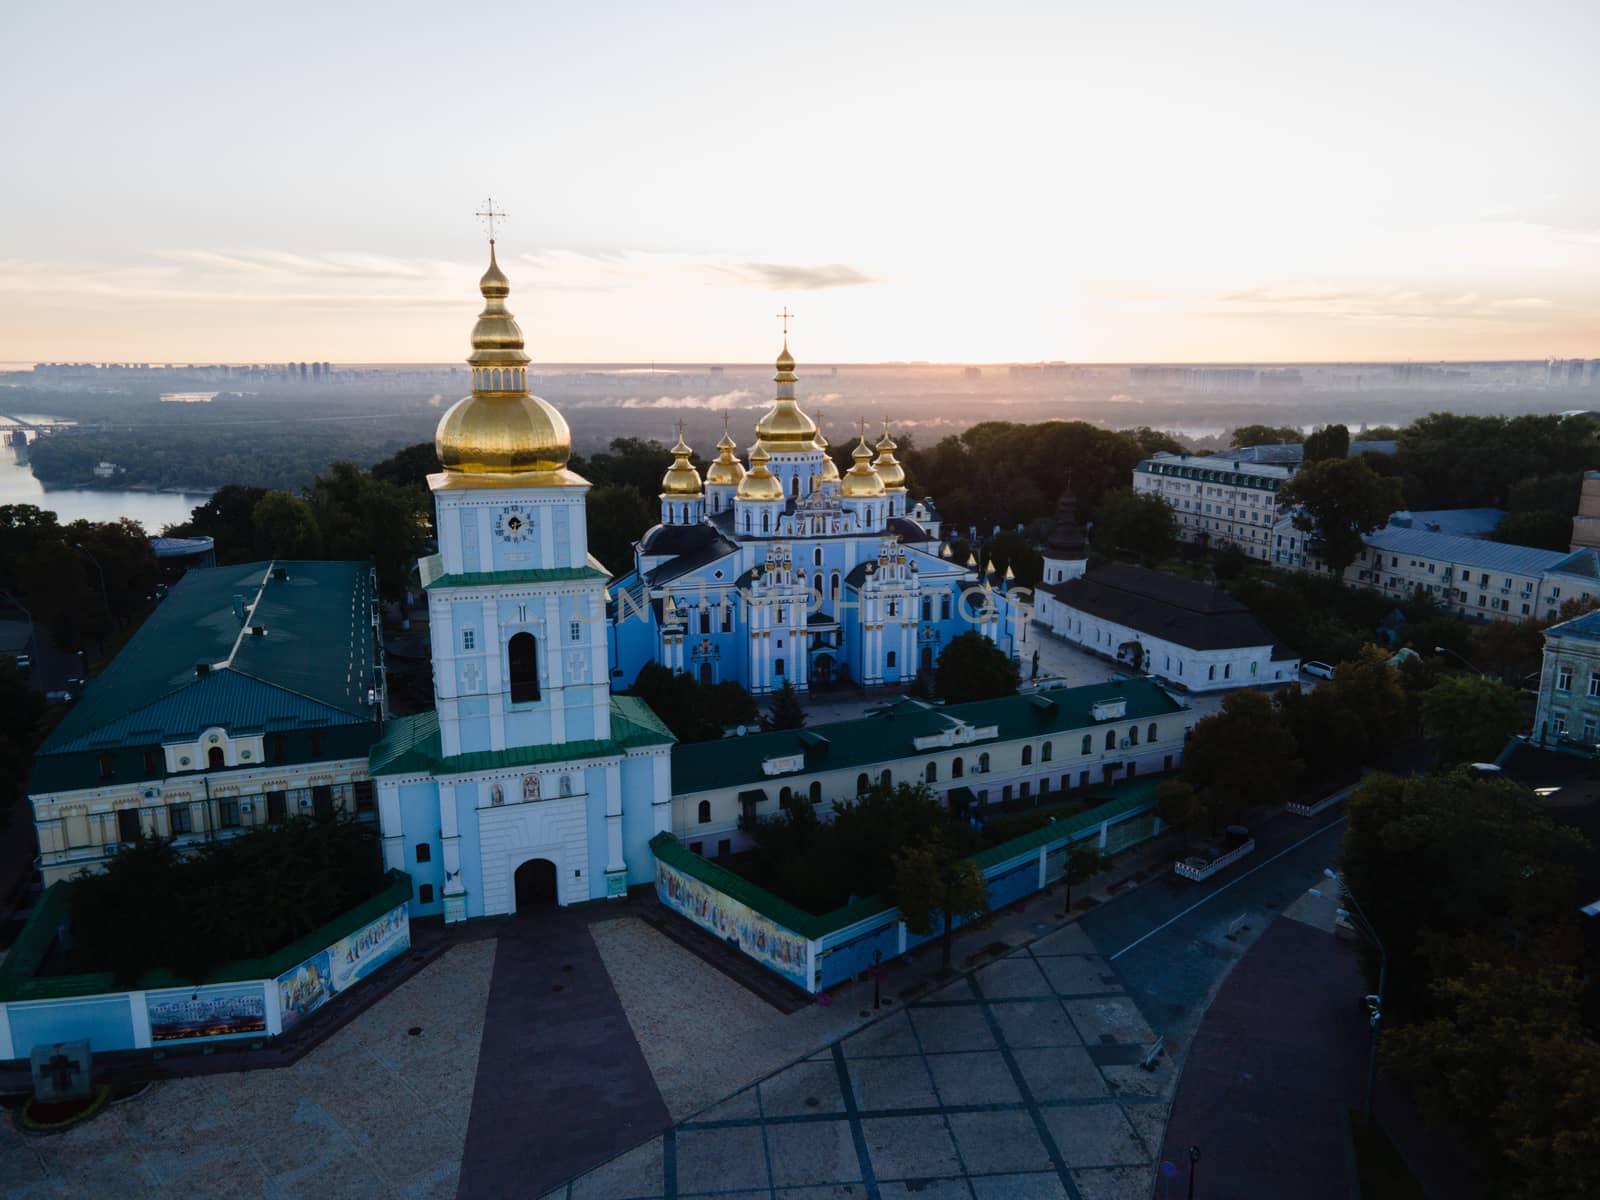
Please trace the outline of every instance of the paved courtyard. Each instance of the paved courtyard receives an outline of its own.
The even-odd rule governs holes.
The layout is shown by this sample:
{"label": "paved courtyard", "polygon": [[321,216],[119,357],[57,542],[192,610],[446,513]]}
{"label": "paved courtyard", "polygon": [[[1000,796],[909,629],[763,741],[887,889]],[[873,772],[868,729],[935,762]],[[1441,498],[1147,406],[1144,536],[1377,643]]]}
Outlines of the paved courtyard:
{"label": "paved courtyard", "polygon": [[[691,1116],[659,1136],[549,1195],[567,1200],[717,1196],[729,1200],[842,1196],[907,1197],[1142,1199],[1149,1195],[1175,1075],[1165,1058],[1149,1073],[1138,1064],[1155,1038],[1108,964],[1077,926],[1069,926],[1009,955]],[[708,1052],[717,1046],[714,1023],[708,1030]]]}
{"label": "paved courtyard", "polygon": [[478,1066],[479,1046],[496,944],[486,940],[454,947],[290,1067],[164,1081],[65,1134],[44,1138],[25,1137],[7,1121],[0,1122],[0,1192],[9,1200],[113,1200],[144,1197],[384,1197],[448,1200],[455,1195]]}

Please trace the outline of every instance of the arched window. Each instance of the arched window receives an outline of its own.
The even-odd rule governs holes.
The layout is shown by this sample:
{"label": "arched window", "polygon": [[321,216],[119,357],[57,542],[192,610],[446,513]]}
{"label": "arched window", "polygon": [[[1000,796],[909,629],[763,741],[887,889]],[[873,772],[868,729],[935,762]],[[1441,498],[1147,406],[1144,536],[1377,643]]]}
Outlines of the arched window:
{"label": "arched window", "polygon": [[932,784],[937,782],[938,775],[936,762],[931,761],[927,763],[925,770],[925,782]]}
{"label": "arched window", "polygon": [[1148,727],[1147,734],[1147,742],[1152,743],[1158,741],[1158,728],[1155,723],[1151,723]]}
{"label": "arched window", "polygon": [[892,773],[890,769],[886,768],[881,772],[880,781],[882,785],[886,789],[892,787]]}
{"label": "arched window", "polygon": [[774,674],[780,676],[785,675],[785,659],[781,657],[774,659]]}
{"label": "arched window", "polygon": [[780,809],[786,809],[789,807],[792,797],[791,787],[785,786],[780,789],[779,802]]}
{"label": "arched window", "polygon": [[1085,755],[1091,753],[1092,748],[1091,739],[1091,735],[1085,734],[1082,739],[1081,748],[1081,753]]}
{"label": "arched window", "polygon": [[862,795],[866,793],[870,790],[870,781],[869,777],[866,773],[862,773],[857,776],[856,787],[857,795]]}
{"label": "arched window", "polygon": [[1137,746],[1139,742],[1139,731],[1137,725],[1130,727],[1129,734],[1129,739],[1130,745]]}
{"label": "arched window", "polygon": [[988,753],[984,752],[979,755],[977,770],[981,774],[988,773],[990,769],[990,758]]}
{"label": "arched window", "polygon": [[711,819],[711,805],[709,800],[703,800],[699,802],[697,810],[697,822],[701,824],[709,823]]}
{"label": "arched window", "polygon": [[830,589],[831,599],[835,600],[839,599],[840,591],[840,576],[838,571],[832,571],[831,576]]}
{"label": "arched window", "polygon": [[538,677],[538,647],[534,635],[525,631],[513,635],[508,644],[509,676],[512,703],[524,703],[537,701],[541,698]]}
{"label": "arched window", "polygon": [[1043,742],[1041,753],[1041,762],[1052,762],[1053,752],[1053,744],[1049,741]]}
{"label": "arched window", "polygon": [[823,549],[819,546],[814,549],[814,555],[813,557],[815,566],[821,566],[823,561]]}
{"label": "arched window", "polygon": [[744,514],[744,522],[745,532],[749,533],[753,532],[753,519],[751,511],[747,510]]}
{"label": "arched window", "polygon": [[816,805],[820,803],[822,798],[822,786],[820,781],[814,781],[810,784],[809,791],[809,800],[812,805]]}
{"label": "arched window", "polygon": [[964,774],[964,762],[962,757],[958,756],[953,760],[951,767],[951,774],[952,778],[961,778]]}
{"label": "arched window", "polygon": [[225,755],[223,749],[219,747],[211,747],[208,751],[208,764],[209,768],[221,768],[225,766]]}
{"label": "arched window", "polygon": [[1105,738],[1105,750],[1115,750],[1117,744],[1116,733],[1114,729],[1108,729]]}
{"label": "arched window", "polygon": [[767,510],[763,509],[762,514],[762,533],[770,532],[770,514]]}
{"label": "arched window", "polygon": [[798,499],[800,494],[800,482],[798,474],[791,479],[791,495],[794,499]]}
{"label": "arched window", "polygon": [[892,668],[896,666],[897,656],[895,651],[888,651],[886,657],[886,666]]}
{"label": "arched window", "polygon": [[1031,765],[1032,761],[1032,749],[1031,745],[1024,745],[1021,754],[1021,765],[1026,766]]}
{"label": "arched window", "polygon": [[1215,665],[1208,666],[1208,680],[1215,680]]}

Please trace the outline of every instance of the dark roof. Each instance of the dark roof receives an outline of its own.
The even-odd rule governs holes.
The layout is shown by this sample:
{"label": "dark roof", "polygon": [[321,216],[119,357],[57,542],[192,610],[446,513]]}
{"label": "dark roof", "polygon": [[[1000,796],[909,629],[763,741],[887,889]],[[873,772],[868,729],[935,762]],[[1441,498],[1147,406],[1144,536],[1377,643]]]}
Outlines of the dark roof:
{"label": "dark roof", "polygon": [[1091,569],[1085,576],[1065,583],[1044,585],[1044,589],[1068,607],[1196,650],[1272,645],[1273,637],[1242,603],[1220,588],[1128,564],[1112,564]]}
{"label": "dark roof", "polygon": [[[230,732],[365,723],[372,719],[368,693],[375,685],[375,642],[368,562],[292,562],[222,566],[185,574],[101,675],[94,679],[39,751],[41,756],[121,745],[150,745],[219,724]],[[248,625],[266,627],[264,636],[252,636],[234,610],[236,594],[248,611]],[[270,578],[269,566],[283,568],[286,579]],[[211,667],[205,676],[196,673],[201,662]]]}
{"label": "dark roof", "polygon": [[896,516],[889,519],[886,526],[888,532],[898,536],[902,541],[915,543],[933,540],[932,535],[920,524],[912,518],[904,516]]}
{"label": "dark roof", "polygon": [[1062,495],[1059,500],[1052,529],[1045,542],[1044,550],[1047,556],[1054,558],[1080,558],[1085,556],[1087,541],[1084,529],[1077,521],[1075,498],[1069,487]]}
{"label": "dark roof", "polygon": [[709,536],[696,547],[670,559],[645,573],[643,579],[648,586],[655,587],[697,570],[738,551],[738,545],[710,526],[701,526]]}
{"label": "dark roof", "polygon": [[368,771],[372,776],[422,773],[448,775],[617,755],[636,747],[671,744],[676,738],[644,702],[633,696],[612,696],[610,738],[535,745],[443,757],[436,710],[396,720],[387,725],[383,739],[371,749]]}
{"label": "dark roof", "polygon": [[704,549],[708,544],[716,542],[719,538],[718,530],[699,521],[691,524],[658,524],[649,529],[638,541],[638,553],[648,556],[674,556],[687,554]]}
{"label": "dark roof", "polygon": [[[1126,715],[1099,724],[1143,721],[1184,711],[1182,704],[1150,679],[1129,678],[1093,685],[945,706],[907,699],[855,720],[674,746],[672,754],[672,790],[675,795],[740,785],[764,785],[790,776],[853,768],[920,753],[914,746],[915,739],[945,732],[958,722],[976,727],[997,726],[996,738],[971,742],[973,757],[995,742],[1057,733],[1097,725],[1091,711],[1095,703],[1109,699],[1125,699]],[[762,766],[767,759],[804,755],[804,767],[781,775],[767,775]]]}

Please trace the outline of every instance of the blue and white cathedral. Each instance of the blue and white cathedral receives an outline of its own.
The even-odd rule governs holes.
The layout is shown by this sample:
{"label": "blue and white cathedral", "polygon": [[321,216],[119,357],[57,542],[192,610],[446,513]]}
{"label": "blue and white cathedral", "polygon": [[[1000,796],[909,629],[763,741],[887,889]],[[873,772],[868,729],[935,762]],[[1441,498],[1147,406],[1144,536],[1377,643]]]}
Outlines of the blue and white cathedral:
{"label": "blue and white cathedral", "polygon": [[756,693],[849,680],[866,686],[902,682],[935,663],[944,644],[974,629],[1010,652],[1019,610],[1005,590],[941,555],[939,519],[929,500],[911,506],[889,434],[869,449],[864,433],[842,478],[815,423],[796,403],[794,363],[786,345],[777,361],[776,398],[758,424],[746,467],[726,431],[702,479],[680,434],[661,491],[661,521],[636,543],[633,565],[617,579],[587,551],[586,480],[569,469],[571,434],[559,411],[527,390],[528,357],[491,244],[490,266],[479,283],[485,304],[472,334],[472,392],[443,415],[434,439],[442,471],[431,476],[439,551],[418,564],[429,607],[435,710],[392,721],[371,753],[385,864],[409,872],[416,887],[413,915],[441,915],[448,921],[507,913],[542,900],[563,904],[618,895],[655,877],[650,838],[671,828],[671,733],[642,700],[611,691],[630,686],[644,664],[658,662],[707,682],[734,680]]}
{"label": "blue and white cathedral", "polygon": [[615,581],[610,612],[614,679],[628,687],[647,663],[657,662],[707,683],[733,681],[760,695],[789,684],[802,691],[846,680],[865,686],[904,683],[935,664],[944,645],[964,631],[976,630],[1012,654],[1016,609],[1007,595],[941,554],[941,524],[931,498],[911,503],[888,431],[869,449],[864,430],[843,477],[827,452],[828,441],[795,399],[795,363],[786,342],[776,364],[776,398],[757,426],[746,467],[735,455],[736,444],[726,430],[702,479],[680,434],[660,493],[661,521],[636,543],[634,564]]}

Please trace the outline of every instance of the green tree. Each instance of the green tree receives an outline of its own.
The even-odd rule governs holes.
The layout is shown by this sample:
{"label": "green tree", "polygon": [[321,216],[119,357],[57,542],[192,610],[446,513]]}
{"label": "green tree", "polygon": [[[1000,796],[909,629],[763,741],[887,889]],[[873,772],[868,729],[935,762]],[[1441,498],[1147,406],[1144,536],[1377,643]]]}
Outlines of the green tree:
{"label": "green tree", "polygon": [[785,679],[784,683],[773,696],[766,720],[767,727],[772,730],[802,729],[806,721],[806,715],[797,691],[789,680]]}
{"label": "green tree", "polygon": [[166,535],[176,537],[212,536],[218,563],[225,564],[252,561],[264,552],[257,542],[257,532],[254,516],[255,505],[268,493],[265,488],[228,484],[217,490],[206,502],[192,510],[189,521],[165,529]]}
{"label": "green tree", "polygon": [[269,556],[293,559],[315,559],[320,557],[321,537],[315,512],[307,501],[282,491],[269,491],[264,493],[255,505],[252,516],[261,551]]}
{"label": "green tree", "polygon": [[937,696],[952,704],[1016,694],[1020,681],[1020,668],[1016,662],[980,633],[970,630],[959,635],[943,648],[935,668],[934,690]]}
{"label": "green tree", "polygon": [[1304,444],[1303,461],[1307,463],[1331,459],[1343,459],[1349,454],[1350,438],[1348,428],[1342,424],[1333,424],[1319,428],[1305,438]]}
{"label": "green tree", "polygon": [[1565,551],[1570,547],[1574,513],[1555,511],[1508,512],[1501,518],[1490,536],[1496,542],[1560,551]]}
{"label": "green tree", "polygon": [[1339,663],[1333,680],[1317,690],[1331,686],[1344,707],[1359,716],[1366,730],[1368,749],[1373,752],[1385,750],[1401,742],[1414,728],[1407,720],[1410,709],[1397,669],[1389,662],[1389,653],[1370,643],[1361,647],[1356,655]]}
{"label": "green tree", "polygon": [[1313,533],[1322,558],[1340,575],[1364,548],[1361,535],[1386,524],[1390,514],[1401,507],[1401,486],[1396,480],[1379,477],[1363,459],[1340,458],[1307,463],[1280,489],[1279,503],[1285,507],[1302,506],[1304,510],[1295,517],[1295,526],[1304,532]]}
{"label": "green tree", "polygon": [[426,491],[428,476],[441,470],[435,446],[431,440],[406,447],[384,460],[375,463],[370,469],[371,476],[380,481],[403,487]]}
{"label": "green tree", "polygon": [[[1569,927],[1577,911],[1573,865],[1587,844],[1580,834],[1551,820],[1530,791],[1507,780],[1474,778],[1458,771],[1433,777],[1370,776],[1347,802],[1342,862],[1344,879],[1390,952],[1389,1005],[1401,1019],[1432,1016],[1428,981],[1463,972],[1472,961],[1490,961],[1550,930]],[[1367,954],[1368,971],[1375,977],[1375,955]]]}
{"label": "green tree", "polygon": [[1351,706],[1336,685],[1325,684],[1307,691],[1296,686],[1287,687],[1274,697],[1274,703],[1295,742],[1304,764],[1307,786],[1320,790],[1329,789],[1356,775],[1366,760],[1370,745],[1366,727],[1360,713]]}
{"label": "green tree", "polygon": [[1156,807],[1157,815],[1164,826],[1176,832],[1189,832],[1198,828],[1204,818],[1205,814],[1195,787],[1184,779],[1168,778],[1158,784],[1156,795]]}
{"label": "green tree", "polygon": [[1473,761],[1492,761],[1521,727],[1524,719],[1516,691],[1498,680],[1470,674],[1451,674],[1441,678],[1421,696],[1421,714],[1425,730],[1434,739],[1442,763],[1450,764]]}
{"label": "green tree", "polygon": [[634,487],[624,484],[602,484],[591,489],[586,500],[590,552],[610,571],[619,576],[634,567],[633,545],[652,525],[659,515],[659,505],[646,498]]}
{"label": "green tree", "polygon": [[1184,753],[1184,778],[1202,792],[1202,803],[1213,833],[1251,805],[1284,801],[1290,796],[1301,767],[1295,742],[1268,696],[1247,688],[1227,695],[1220,710],[1196,723]]}
{"label": "green tree", "polygon": [[1099,849],[1098,845],[1088,842],[1075,842],[1068,845],[1063,877],[1064,887],[1064,911],[1070,913],[1072,906],[1071,896],[1073,883],[1085,883],[1108,867],[1112,857]]}
{"label": "green tree", "polygon": [[893,898],[908,929],[919,936],[931,934],[937,925],[941,932],[941,973],[949,973],[951,965],[953,928],[956,922],[978,916],[988,911],[986,888],[981,871],[970,859],[961,857],[945,837],[935,834],[919,844],[904,847],[893,855],[894,875]]}
{"label": "green tree", "polygon": [[1234,429],[1230,437],[1230,447],[1239,448],[1260,445],[1292,444],[1301,442],[1303,433],[1296,427],[1274,427],[1262,424],[1251,424]]}
{"label": "green tree", "polygon": [[1155,563],[1171,554],[1176,539],[1177,527],[1171,506],[1155,493],[1137,493],[1120,488],[1101,497],[1091,537],[1095,547],[1104,553],[1120,551],[1137,555],[1145,563]]}

